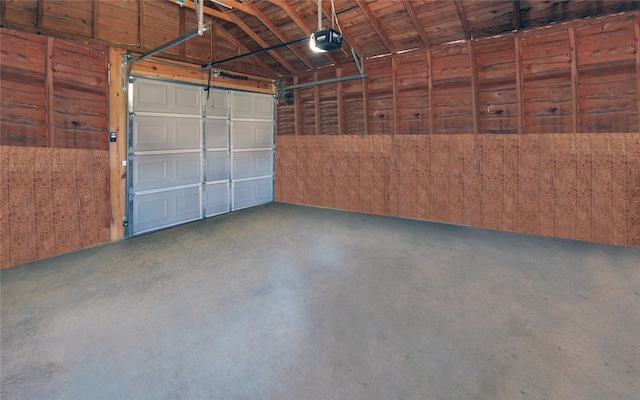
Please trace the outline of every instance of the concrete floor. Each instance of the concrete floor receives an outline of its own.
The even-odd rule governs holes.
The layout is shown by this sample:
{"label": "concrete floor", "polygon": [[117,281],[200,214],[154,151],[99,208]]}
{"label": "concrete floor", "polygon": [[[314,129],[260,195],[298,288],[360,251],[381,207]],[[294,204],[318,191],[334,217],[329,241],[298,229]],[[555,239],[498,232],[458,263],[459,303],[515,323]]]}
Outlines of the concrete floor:
{"label": "concrete floor", "polygon": [[529,399],[638,399],[640,391],[640,249],[623,248],[281,204],[271,204],[1,271],[1,399]]}

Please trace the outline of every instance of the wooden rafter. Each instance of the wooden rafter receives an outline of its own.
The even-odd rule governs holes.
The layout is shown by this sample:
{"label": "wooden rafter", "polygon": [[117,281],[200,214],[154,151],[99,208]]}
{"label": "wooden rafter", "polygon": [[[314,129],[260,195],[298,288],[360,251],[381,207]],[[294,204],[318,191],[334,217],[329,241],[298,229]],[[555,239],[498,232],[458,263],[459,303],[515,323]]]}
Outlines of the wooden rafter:
{"label": "wooden rafter", "polygon": [[[258,17],[255,13],[255,9],[249,5],[233,0],[216,0],[220,3],[224,3],[233,8],[233,10],[238,10],[251,15]],[[228,10],[230,11],[224,13],[227,14],[233,12],[232,10]]]}
{"label": "wooden rafter", "polygon": [[394,53],[398,52],[395,45],[390,41],[375,17],[371,12],[364,0],[355,0],[361,10],[368,21],[372,26],[379,37],[389,52]]}
{"label": "wooden rafter", "polygon": [[471,38],[471,34],[469,24],[461,0],[454,0],[459,17],[465,34],[465,38],[468,40],[472,39]]}
{"label": "wooden rafter", "polygon": [[416,12],[414,8],[411,4],[409,0],[402,0],[402,3],[409,16],[425,47],[431,47],[431,44],[422,24],[418,17]]}
{"label": "wooden rafter", "polygon": [[513,0],[513,26],[514,30],[518,31],[522,30],[521,16],[520,9],[520,1],[518,0]]}
{"label": "wooden rafter", "polygon": [[[230,17],[227,15],[230,13],[225,13],[212,9],[208,7],[203,7],[203,13],[207,15],[227,21],[232,22]],[[173,3],[195,10],[196,7],[194,2],[191,0],[184,0],[184,2],[177,0],[167,0]]]}
{"label": "wooden rafter", "polygon": [[[264,48],[272,47],[266,42],[245,23],[236,15],[233,13],[229,13],[230,19],[231,17],[231,22],[235,24],[257,43]],[[297,70],[286,60],[278,53],[274,50],[269,50],[268,53],[282,65],[286,69],[292,74],[296,74]]]}
{"label": "wooden rafter", "polygon": [[[254,6],[249,5],[247,6],[252,8],[255,14],[254,14],[277,38],[283,42],[287,42],[293,39],[288,37],[275,25],[269,19],[261,10]],[[313,63],[307,55],[292,46],[287,47],[301,60],[308,66],[312,69],[314,67]]]}
{"label": "wooden rafter", "polygon": [[[237,39],[233,35],[217,24],[215,25],[216,33],[221,35],[238,47],[241,53],[248,53],[251,51]],[[271,77],[276,77],[279,75],[274,71],[265,63],[257,58],[253,58],[256,62],[265,72],[269,73]]]}

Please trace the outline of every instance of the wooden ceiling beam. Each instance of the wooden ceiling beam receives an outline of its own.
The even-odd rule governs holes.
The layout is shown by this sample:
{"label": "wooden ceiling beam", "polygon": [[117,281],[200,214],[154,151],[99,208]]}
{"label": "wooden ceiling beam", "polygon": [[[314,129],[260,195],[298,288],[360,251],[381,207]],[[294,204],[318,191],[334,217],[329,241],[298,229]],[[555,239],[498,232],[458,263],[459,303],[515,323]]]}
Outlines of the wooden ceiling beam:
{"label": "wooden ceiling beam", "polygon": [[[248,4],[248,7],[251,7],[255,13],[254,15],[280,40],[283,42],[288,42],[293,39],[287,37],[276,25],[271,22],[271,21],[261,10],[254,6]],[[314,65],[313,63],[307,55],[292,46],[288,46],[289,50],[290,50],[303,62],[309,67],[313,69]]]}
{"label": "wooden ceiling beam", "polygon": [[[223,28],[218,24],[215,24],[216,34],[219,34],[224,37],[232,43],[237,46],[241,54],[252,52],[244,45],[233,35]],[[275,78],[280,75],[273,70],[268,65],[258,58],[254,57],[254,59],[259,66],[265,71],[270,74],[271,78]]]}
{"label": "wooden ceiling beam", "polygon": [[431,47],[431,43],[422,25],[421,21],[420,21],[414,8],[411,4],[409,0],[402,0],[402,3],[410,18],[423,43],[426,48]]}
{"label": "wooden ceiling beam", "polygon": [[[232,21],[231,22],[235,24],[257,43],[264,48],[272,47],[266,42],[245,23],[236,15],[233,13],[228,13]],[[269,50],[268,53],[293,75],[297,74],[297,70],[286,60],[278,53],[274,50]]]}
{"label": "wooden ceiling beam", "polygon": [[469,24],[461,0],[454,0],[459,17],[465,34],[465,38],[468,40],[472,39],[471,38],[471,34]]}
{"label": "wooden ceiling beam", "polygon": [[520,1],[518,0],[513,0],[513,13],[514,17],[513,20],[513,24],[514,30],[518,31],[522,30],[522,26],[520,8]]}
{"label": "wooden ceiling beam", "polygon": [[379,37],[389,52],[394,53],[398,52],[395,45],[390,41],[375,17],[370,10],[364,0],[355,0],[358,6],[368,21],[372,26]]}
{"label": "wooden ceiling beam", "polygon": [[[212,9],[208,7],[203,7],[203,13],[207,15],[227,21],[232,22],[230,17],[225,13],[218,11]],[[191,0],[185,0],[182,2],[179,0],[167,0],[173,3],[189,8],[195,11],[195,3]]]}
{"label": "wooden ceiling beam", "polygon": [[[238,10],[251,15],[257,17],[259,16],[255,14],[255,9],[250,6],[250,5],[242,3],[238,1],[232,0],[216,0],[217,2],[225,4],[231,7],[235,10]],[[232,10],[228,10],[228,12],[222,12],[225,13],[229,13],[234,11]]]}

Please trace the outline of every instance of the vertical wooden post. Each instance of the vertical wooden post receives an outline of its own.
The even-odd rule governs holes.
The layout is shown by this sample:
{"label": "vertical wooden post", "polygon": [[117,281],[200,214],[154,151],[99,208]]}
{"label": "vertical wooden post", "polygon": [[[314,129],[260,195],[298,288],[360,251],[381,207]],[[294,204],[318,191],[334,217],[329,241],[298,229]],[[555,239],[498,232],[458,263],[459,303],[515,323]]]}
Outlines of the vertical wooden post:
{"label": "vertical wooden post", "polygon": [[515,57],[516,79],[517,112],[518,113],[517,130],[517,134],[523,134],[525,130],[524,92],[523,71],[522,48],[522,39],[517,37],[514,39],[515,45]]}
{"label": "vertical wooden post", "polygon": [[[337,89],[336,93],[337,99],[337,135],[344,135],[344,116],[343,93],[343,82],[337,82]],[[343,77],[343,68],[337,68],[336,73],[336,77]]]}
{"label": "vertical wooden post", "polygon": [[393,108],[394,112],[393,125],[393,135],[399,134],[399,126],[398,103],[398,94],[397,73],[397,69],[398,59],[394,56],[392,59],[392,77],[393,99]]}
{"label": "vertical wooden post", "polygon": [[100,1],[92,1],[92,38],[96,39],[99,38],[99,9]]}
{"label": "vertical wooden post", "polygon": [[360,134],[362,135],[366,135],[368,134],[370,130],[369,125],[368,108],[368,90],[367,79],[362,79],[363,102],[364,132]]}
{"label": "vertical wooden post", "polygon": [[[314,123],[315,127],[315,135],[321,135],[321,119],[320,100],[320,96],[319,92],[320,88],[317,84],[314,88],[314,105],[315,119]],[[313,74],[314,81],[318,81],[319,79],[317,71]]]}
{"label": "vertical wooden post", "polygon": [[[44,12],[44,0],[37,0],[36,8],[36,25],[38,28],[42,28],[43,26]],[[4,0],[3,3],[5,3]]]}
{"label": "vertical wooden post", "polygon": [[45,119],[46,133],[49,147],[55,147],[55,132],[54,109],[54,98],[53,75],[54,39],[53,37],[46,37],[45,64],[45,108],[46,112]]}
{"label": "vertical wooden post", "polygon": [[108,113],[109,132],[116,132],[116,142],[109,142],[109,182],[111,215],[110,232],[111,240],[118,240],[124,238],[125,232],[123,224],[123,219],[126,215],[126,166],[122,162],[127,160],[127,98],[126,94],[122,89],[122,79],[121,58],[123,51],[117,49],[109,48],[109,96]]}
{"label": "vertical wooden post", "polygon": [[637,93],[637,108],[638,112],[637,117],[637,129],[640,130],[640,53],[639,49],[640,39],[640,15],[636,14],[634,17],[634,34],[635,44],[636,66],[636,71]]}
{"label": "vertical wooden post", "polygon": [[427,64],[429,69],[428,80],[429,104],[429,134],[435,134],[435,122],[434,99],[433,76],[433,72],[431,56],[431,52],[429,49],[426,54],[427,54]]}
{"label": "vertical wooden post", "polygon": [[479,96],[478,79],[477,62],[475,54],[475,48],[471,39],[468,42],[469,49],[469,53],[471,64],[471,73],[472,95],[472,124],[473,134],[480,134],[479,112],[478,108],[479,104]]}
{"label": "vertical wooden post", "polygon": [[571,74],[572,96],[572,125],[574,133],[579,133],[579,89],[578,84],[579,80],[578,69],[578,57],[576,43],[575,31],[572,27],[568,29],[569,39],[571,54]]}
{"label": "vertical wooden post", "polygon": [[[294,125],[295,135],[299,135],[302,134],[301,119],[301,106],[299,89],[294,89]],[[293,84],[298,84],[299,80],[298,76],[293,76]]]}

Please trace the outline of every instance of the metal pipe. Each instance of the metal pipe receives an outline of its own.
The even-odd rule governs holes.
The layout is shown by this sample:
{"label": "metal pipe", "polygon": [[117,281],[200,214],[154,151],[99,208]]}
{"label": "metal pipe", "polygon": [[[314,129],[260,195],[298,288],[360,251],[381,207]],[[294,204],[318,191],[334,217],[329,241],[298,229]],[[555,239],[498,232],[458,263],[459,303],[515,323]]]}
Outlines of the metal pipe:
{"label": "metal pipe", "polygon": [[[195,29],[171,41],[164,44],[149,52],[139,56],[131,58],[130,62],[136,62],[159,53],[167,49],[183,42],[193,37],[198,35],[198,29]],[[212,23],[208,22],[202,26],[204,31],[211,29],[210,28]]]}
{"label": "metal pipe", "polygon": [[211,62],[207,64],[202,65],[203,68],[211,67],[215,65],[234,60],[254,55],[259,54],[272,50],[283,47],[303,41],[311,39],[308,37],[304,37],[292,40],[288,42],[282,43],[269,47],[235,56],[231,57],[221,60]]}
{"label": "metal pipe", "polygon": [[[128,52],[122,55],[122,90],[126,92],[128,88],[128,81],[131,70],[134,63],[164,51],[169,48],[181,43],[193,37],[198,35],[199,28],[197,28],[189,32],[156,48],[142,55],[133,57]],[[211,23],[207,22],[203,27],[204,31],[211,29]]]}
{"label": "metal pipe", "polygon": [[279,99],[283,92],[288,90],[316,86],[324,84],[334,83],[349,80],[359,79],[368,77],[366,73],[361,73],[361,74],[342,77],[333,78],[319,81],[308,82],[299,84],[289,85],[284,87],[280,89],[276,98]]}

